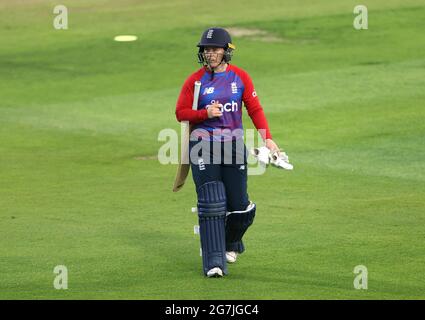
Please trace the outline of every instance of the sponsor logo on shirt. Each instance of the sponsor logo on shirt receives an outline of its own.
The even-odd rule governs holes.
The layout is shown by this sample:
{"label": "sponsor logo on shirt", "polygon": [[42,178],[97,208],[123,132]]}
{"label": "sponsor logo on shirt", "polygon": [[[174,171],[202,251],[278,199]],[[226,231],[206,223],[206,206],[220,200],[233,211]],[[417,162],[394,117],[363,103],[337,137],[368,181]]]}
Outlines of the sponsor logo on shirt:
{"label": "sponsor logo on shirt", "polygon": [[204,90],[203,95],[211,94],[214,93],[214,87],[206,87]]}
{"label": "sponsor logo on shirt", "polygon": [[[236,101],[232,100],[231,102],[226,103],[223,105],[222,106],[222,111],[225,112],[237,112],[238,110],[238,103]],[[217,102],[219,102],[215,100],[213,100],[212,99],[211,104],[213,104]]]}

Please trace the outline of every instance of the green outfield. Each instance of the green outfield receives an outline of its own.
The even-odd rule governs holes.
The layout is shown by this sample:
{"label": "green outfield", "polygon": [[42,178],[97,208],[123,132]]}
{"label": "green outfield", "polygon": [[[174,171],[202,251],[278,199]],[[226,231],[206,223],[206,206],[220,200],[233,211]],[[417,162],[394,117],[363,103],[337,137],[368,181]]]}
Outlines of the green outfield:
{"label": "green outfield", "polygon": [[[353,29],[355,1],[215,1],[213,5],[185,0],[177,1],[96,0],[59,1],[69,9],[68,30],[53,29],[55,0],[4,1],[0,6],[0,299],[425,299],[424,255],[425,233],[425,3],[421,0],[379,0],[362,2],[369,8],[369,30]],[[197,68],[196,45],[204,29],[213,25],[255,33],[232,37],[237,48],[232,62],[250,73],[268,119],[274,140],[287,152],[296,170],[292,172],[269,168],[264,175],[248,176],[248,193],[257,206],[257,216],[246,236],[246,251],[223,279],[207,279],[202,274],[198,236],[192,233],[198,217],[189,211],[196,202],[194,185],[190,177],[182,192],[171,193],[177,165],[161,165],[156,158],[161,144],[157,137],[162,128],[180,129],[174,113],[176,100],[185,78]],[[354,290],[354,267],[361,264],[368,268],[368,290]],[[53,285],[55,265],[68,267],[68,290],[56,290]],[[138,35],[136,42],[119,43],[112,40],[119,34]],[[244,109],[244,128],[254,127]]]}

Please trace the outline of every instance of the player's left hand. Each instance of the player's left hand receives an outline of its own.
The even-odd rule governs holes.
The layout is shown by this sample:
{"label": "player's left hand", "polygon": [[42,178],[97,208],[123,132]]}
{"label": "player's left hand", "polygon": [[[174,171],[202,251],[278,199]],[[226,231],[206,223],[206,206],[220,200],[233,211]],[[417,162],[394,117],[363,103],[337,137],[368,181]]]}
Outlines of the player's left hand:
{"label": "player's left hand", "polygon": [[265,145],[271,152],[278,151],[280,153],[278,145],[271,139],[266,139],[266,145]]}

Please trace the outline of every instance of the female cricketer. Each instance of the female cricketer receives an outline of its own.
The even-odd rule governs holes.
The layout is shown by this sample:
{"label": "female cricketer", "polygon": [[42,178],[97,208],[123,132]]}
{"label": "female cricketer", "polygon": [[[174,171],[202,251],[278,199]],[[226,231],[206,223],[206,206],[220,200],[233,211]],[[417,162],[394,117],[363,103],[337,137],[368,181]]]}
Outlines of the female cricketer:
{"label": "female cricketer", "polygon": [[[208,28],[204,33],[198,45],[198,59],[203,66],[188,77],[183,86],[176,107],[176,117],[178,121],[189,121],[192,129],[189,142],[190,164],[196,189],[203,267],[204,274],[209,277],[220,277],[228,273],[227,264],[236,262],[237,255],[245,250],[242,238],[247,229],[253,222],[257,206],[249,198],[247,191],[247,150],[243,141],[242,110],[243,102],[253,123],[261,135],[267,148],[273,151],[280,150],[272,138],[266,118],[251,79],[247,72],[230,63],[234,48],[229,34],[224,28]],[[197,80],[201,82],[197,109],[193,111],[194,84]]]}

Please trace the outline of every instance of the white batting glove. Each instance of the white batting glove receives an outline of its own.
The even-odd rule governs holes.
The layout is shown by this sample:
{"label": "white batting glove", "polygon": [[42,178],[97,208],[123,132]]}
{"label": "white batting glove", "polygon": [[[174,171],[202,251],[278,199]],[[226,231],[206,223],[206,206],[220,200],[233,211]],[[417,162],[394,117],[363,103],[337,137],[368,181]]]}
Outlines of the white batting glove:
{"label": "white batting glove", "polygon": [[269,153],[270,163],[275,166],[279,168],[282,168],[288,170],[293,170],[293,165],[289,163],[289,158],[285,152],[277,150],[273,151],[274,152]]}
{"label": "white batting glove", "polygon": [[254,157],[258,159],[259,163],[266,166],[269,164],[270,160],[270,151],[267,147],[263,146],[264,147],[255,148],[251,149],[251,153]]}

